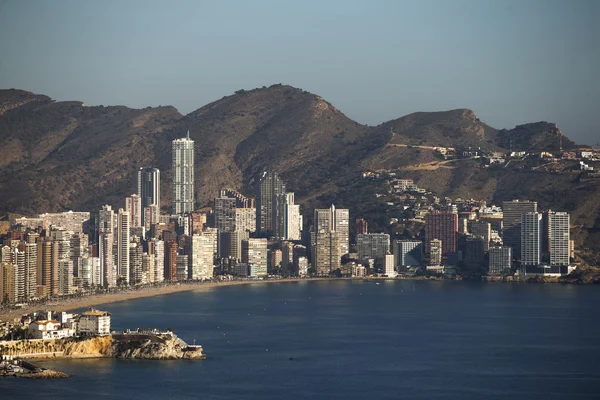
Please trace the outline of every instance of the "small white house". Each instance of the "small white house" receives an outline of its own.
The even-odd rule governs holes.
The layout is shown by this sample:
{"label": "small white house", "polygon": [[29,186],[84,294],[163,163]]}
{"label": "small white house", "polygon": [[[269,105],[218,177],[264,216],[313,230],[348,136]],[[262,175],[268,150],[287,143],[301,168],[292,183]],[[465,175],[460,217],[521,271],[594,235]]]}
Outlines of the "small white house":
{"label": "small white house", "polygon": [[107,312],[94,309],[90,309],[80,315],[77,327],[79,336],[103,336],[110,335],[111,314]]}
{"label": "small white house", "polygon": [[68,337],[72,337],[74,333],[73,329],[67,328],[61,328],[60,322],[56,320],[42,320],[40,321],[34,321],[29,324],[28,329],[29,333],[36,339],[56,339]]}

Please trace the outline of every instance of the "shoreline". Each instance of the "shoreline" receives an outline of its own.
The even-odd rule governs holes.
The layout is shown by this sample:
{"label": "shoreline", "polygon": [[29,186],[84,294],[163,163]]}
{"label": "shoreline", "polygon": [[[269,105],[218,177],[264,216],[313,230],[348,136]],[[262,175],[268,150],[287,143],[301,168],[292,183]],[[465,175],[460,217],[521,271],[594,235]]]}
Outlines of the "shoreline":
{"label": "shoreline", "polygon": [[[22,315],[43,309],[49,309],[59,312],[93,307],[101,305],[143,298],[159,296],[188,291],[207,291],[219,287],[245,285],[279,283],[327,281],[348,281],[381,280],[404,281],[414,280],[423,281],[446,281],[447,279],[416,277],[410,277],[401,279],[385,277],[322,277],[267,279],[261,280],[233,280],[227,281],[193,282],[172,283],[157,287],[147,287],[131,290],[124,290],[116,293],[94,294],[77,298],[59,299],[55,302],[38,304],[15,309],[0,314],[0,322],[11,322]],[[538,283],[587,284],[582,282],[552,280],[548,281],[532,281],[512,280],[508,281],[498,280],[488,280],[483,283]],[[464,279],[450,280],[452,281],[473,282],[476,280]]]}
{"label": "shoreline", "polygon": [[0,321],[9,322],[25,314],[44,309],[50,309],[57,312],[70,311],[83,308],[95,307],[95,306],[142,298],[159,296],[188,291],[206,291],[211,290],[217,287],[258,284],[312,281],[322,281],[340,279],[346,278],[323,278],[292,278],[257,280],[238,280],[214,282],[180,283],[175,283],[157,287],[149,287],[136,290],[127,290],[115,293],[99,294],[95,294],[78,298],[60,299],[55,302],[41,304],[31,305],[21,308],[14,309],[0,314]]}

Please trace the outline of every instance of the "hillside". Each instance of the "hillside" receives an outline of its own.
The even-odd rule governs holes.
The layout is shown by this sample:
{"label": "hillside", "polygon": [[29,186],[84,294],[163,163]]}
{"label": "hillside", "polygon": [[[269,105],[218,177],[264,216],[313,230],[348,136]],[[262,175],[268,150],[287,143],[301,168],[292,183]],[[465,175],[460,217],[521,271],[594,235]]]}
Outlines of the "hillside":
{"label": "hillside", "polygon": [[[143,165],[160,167],[162,177],[161,194],[163,210],[169,210],[171,199],[171,141],[189,131],[196,144],[196,200],[199,207],[208,205],[220,187],[227,186],[252,194],[255,173],[268,166],[278,171],[305,209],[335,201],[339,206],[350,207],[356,215],[378,212],[375,194],[380,188],[365,184],[360,178],[362,171],[372,169],[395,170],[402,175],[416,179],[419,185],[444,195],[479,198],[495,201],[516,198],[537,199],[543,207],[573,212],[582,245],[600,250],[600,211],[597,200],[600,191],[596,180],[580,182],[577,175],[534,174],[518,169],[482,170],[478,164],[466,161],[445,163],[432,168],[422,167],[440,162],[431,148],[440,145],[459,148],[476,147],[492,151],[527,150],[558,150],[558,138],[562,133],[555,124],[544,122],[521,125],[509,130],[497,130],[484,123],[469,109],[416,113],[372,127],[356,123],[321,97],[290,86],[275,85],[265,88],[236,92],[184,116],[172,107],[133,109],[121,106],[85,107],[81,101],[56,102],[46,96],[18,90],[0,90],[0,211],[26,214],[74,209],[87,210],[106,204],[121,207],[124,197],[136,191],[136,170]],[[563,148],[571,148],[576,145],[563,135]]]}

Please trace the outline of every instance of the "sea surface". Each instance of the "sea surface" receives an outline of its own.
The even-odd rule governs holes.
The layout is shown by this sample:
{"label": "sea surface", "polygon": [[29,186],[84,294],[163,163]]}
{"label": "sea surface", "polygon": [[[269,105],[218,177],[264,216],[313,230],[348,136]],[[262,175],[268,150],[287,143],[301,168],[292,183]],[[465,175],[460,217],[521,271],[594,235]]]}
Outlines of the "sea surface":
{"label": "sea surface", "polygon": [[0,380],[0,399],[391,399],[600,399],[600,286],[403,281],[324,281],[233,286],[216,288],[209,291],[185,292],[99,306],[112,313],[113,329],[144,327],[172,328],[183,340],[203,345],[208,358],[202,361],[56,360],[39,362],[44,366],[72,374],[68,380],[34,381],[13,378]]}

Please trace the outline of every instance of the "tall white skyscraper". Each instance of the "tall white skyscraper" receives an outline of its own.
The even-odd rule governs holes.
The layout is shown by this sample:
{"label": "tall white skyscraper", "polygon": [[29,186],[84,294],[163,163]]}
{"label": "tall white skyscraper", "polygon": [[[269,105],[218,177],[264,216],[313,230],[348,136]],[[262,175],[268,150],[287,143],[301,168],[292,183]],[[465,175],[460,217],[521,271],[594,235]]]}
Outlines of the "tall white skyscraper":
{"label": "tall white skyscraper", "polygon": [[129,212],[130,216],[130,225],[132,228],[141,227],[142,225],[142,214],[143,216],[142,210],[143,210],[140,196],[136,194],[132,194],[131,196],[125,198],[125,211]]}
{"label": "tall white skyscraper", "polygon": [[550,236],[549,240],[550,244],[550,264],[554,266],[568,266],[570,262],[569,246],[570,238],[570,232],[569,228],[570,224],[570,217],[568,213],[564,212],[551,212],[549,215],[549,230]]}
{"label": "tall white skyscraper", "polygon": [[522,215],[521,226],[521,264],[524,266],[536,266],[541,264],[541,249],[542,215],[537,212],[529,212]]}
{"label": "tall white skyscraper", "polygon": [[194,141],[189,138],[189,132],[188,130],[186,138],[177,139],[172,142],[172,151],[173,195],[173,212],[177,214],[192,212],[194,208]]}
{"label": "tall white skyscraper", "polygon": [[122,209],[119,209],[117,217],[117,271],[118,277],[124,280],[127,285],[130,281],[130,253],[129,249],[130,235],[130,214]]}

